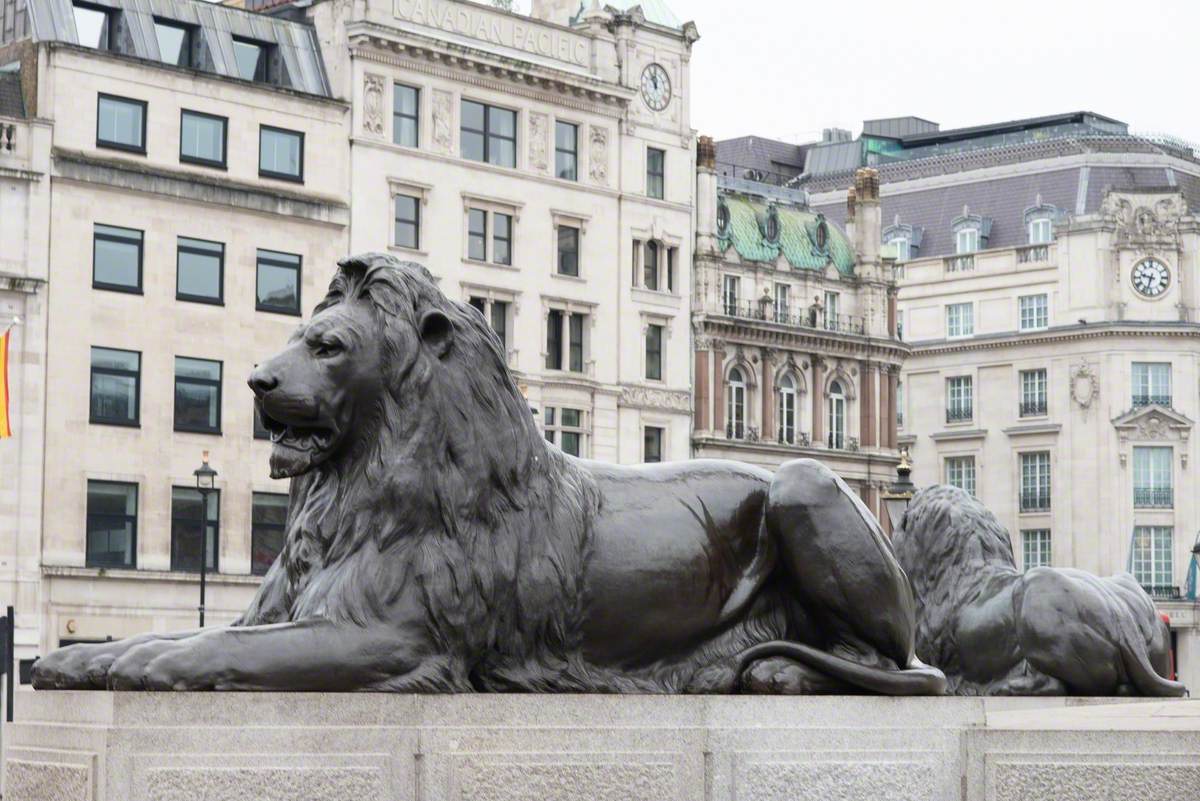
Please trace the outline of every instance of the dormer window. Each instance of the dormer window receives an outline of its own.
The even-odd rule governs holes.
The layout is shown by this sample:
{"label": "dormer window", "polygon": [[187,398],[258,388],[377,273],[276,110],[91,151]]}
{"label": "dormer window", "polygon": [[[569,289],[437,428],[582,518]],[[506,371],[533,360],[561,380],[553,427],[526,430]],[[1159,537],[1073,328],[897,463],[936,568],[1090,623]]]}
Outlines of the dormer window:
{"label": "dormer window", "polygon": [[163,63],[186,67],[190,67],[192,63],[191,53],[192,37],[191,27],[170,21],[156,19],[154,23],[156,37],[159,49],[160,58]]}
{"label": "dormer window", "polygon": [[823,217],[819,217],[816,229],[815,238],[815,243],[818,249],[823,252],[827,249],[829,234],[827,224]]}
{"label": "dormer window", "polygon": [[895,249],[896,257],[896,261],[908,261],[910,258],[910,243],[907,237],[901,236],[897,236],[889,242]]}
{"label": "dormer window", "polygon": [[1038,196],[1035,205],[1025,209],[1023,217],[1026,225],[1029,245],[1044,245],[1052,242],[1054,221],[1060,216],[1060,212],[1055,206],[1042,203],[1040,194]]}
{"label": "dormer window", "polygon": [[960,254],[973,253],[979,250],[979,233],[978,229],[972,228],[956,231],[956,253]]}
{"label": "dormer window", "polygon": [[729,209],[722,197],[718,202],[716,219],[717,231],[718,236],[727,238],[729,229],[730,215]]}
{"label": "dormer window", "polygon": [[957,254],[971,254],[986,248],[992,222],[991,218],[970,213],[968,208],[964,205],[962,215],[954,219],[951,226],[955,241]]}
{"label": "dormer window", "polygon": [[764,227],[764,237],[769,244],[774,244],[778,243],[780,231],[780,225],[777,210],[773,205],[768,209]]}
{"label": "dormer window", "polygon": [[923,234],[923,228],[900,223],[898,215],[896,221],[891,225],[884,228],[882,232],[882,244],[893,246],[897,261],[902,262],[917,258]]}
{"label": "dormer window", "polygon": [[233,45],[238,77],[248,81],[263,82],[268,81],[268,57],[269,45],[255,40],[233,37]]}
{"label": "dormer window", "polygon": [[98,6],[92,6],[81,3],[74,3],[73,12],[79,44],[86,47],[103,50],[113,49],[114,42],[113,19],[113,12]]}

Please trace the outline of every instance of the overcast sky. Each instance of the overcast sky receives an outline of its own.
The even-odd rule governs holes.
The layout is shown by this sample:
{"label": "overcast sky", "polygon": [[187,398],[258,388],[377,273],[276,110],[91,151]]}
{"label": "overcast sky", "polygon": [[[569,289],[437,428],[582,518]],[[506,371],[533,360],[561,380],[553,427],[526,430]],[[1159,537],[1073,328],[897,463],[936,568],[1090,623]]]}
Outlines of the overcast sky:
{"label": "overcast sky", "polygon": [[694,47],[692,65],[692,124],[699,132],[718,138],[754,134],[800,142],[819,138],[821,128],[837,126],[859,133],[863,119],[907,115],[925,117],[946,128],[1088,109],[1127,122],[1134,130],[1165,132],[1200,144],[1200,2],[1193,0],[994,0],[985,3],[965,0],[831,0],[780,2],[776,0],[667,0],[679,18],[695,20],[702,38]]}

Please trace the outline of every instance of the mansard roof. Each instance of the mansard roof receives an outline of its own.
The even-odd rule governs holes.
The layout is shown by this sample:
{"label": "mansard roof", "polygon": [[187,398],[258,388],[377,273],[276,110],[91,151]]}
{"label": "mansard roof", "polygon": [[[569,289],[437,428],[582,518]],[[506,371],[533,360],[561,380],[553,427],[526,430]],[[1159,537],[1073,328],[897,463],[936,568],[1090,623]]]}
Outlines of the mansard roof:
{"label": "mansard roof", "polygon": [[[777,204],[736,194],[722,193],[721,201],[729,211],[729,223],[725,236],[718,240],[725,248],[732,247],[743,261],[774,263],[782,254],[791,268],[799,270],[819,270],[832,263],[839,273],[845,276],[854,276],[855,256],[853,247],[841,228],[816,211],[787,204]],[[772,212],[777,216],[779,227],[778,242],[768,241],[764,225]],[[826,221],[827,241],[824,250],[817,246],[817,230],[822,221]]]}

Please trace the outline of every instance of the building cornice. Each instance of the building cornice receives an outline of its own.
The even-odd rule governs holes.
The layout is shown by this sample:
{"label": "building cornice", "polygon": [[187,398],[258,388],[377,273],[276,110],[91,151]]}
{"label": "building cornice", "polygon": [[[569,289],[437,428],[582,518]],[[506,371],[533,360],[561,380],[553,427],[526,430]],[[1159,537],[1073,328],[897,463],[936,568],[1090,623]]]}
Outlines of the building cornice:
{"label": "building cornice", "polygon": [[935,441],[947,441],[977,439],[985,438],[989,429],[977,428],[971,429],[951,430],[936,432],[930,435],[930,438]]}
{"label": "building cornice", "polygon": [[1038,423],[1008,427],[1002,429],[1003,433],[1010,437],[1045,434],[1058,434],[1063,426],[1059,423]]}
{"label": "building cornice", "polygon": [[1118,321],[1057,326],[1037,332],[1006,332],[952,340],[929,340],[908,343],[913,356],[918,356],[1000,349],[1015,345],[1052,344],[1127,336],[1138,337],[1200,338],[1200,323],[1153,321]]}
{"label": "building cornice", "polygon": [[52,180],[97,185],[112,189],[164,196],[210,205],[235,208],[268,214],[306,219],[344,228],[349,222],[349,206],[333,197],[263,187],[187,171],[143,164],[124,159],[100,157],[79,151],[56,148],[52,152],[54,168]]}
{"label": "building cornice", "polygon": [[[42,575],[67,578],[154,581],[174,583],[190,583],[199,581],[199,572],[190,572],[167,570],[102,568],[44,564],[41,568]],[[207,582],[215,584],[244,585],[259,585],[264,577],[254,575],[219,573],[209,572],[207,576]]]}
{"label": "building cornice", "polygon": [[901,341],[837,332],[827,332],[819,328],[791,327],[757,320],[752,321],[695,314],[692,323],[700,325],[705,333],[723,340],[735,338],[751,341],[755,344],[800,351],[826,353],[856,358],[868,358],[879,361],[889,361],[899,364],[912,354],[910,347]]}
{"label": "building cornice", "polygon": [[752,442],[744,440],[736,440],[697,433],[692,436],[693,445],[698,449],[706,447],[717,448],[731,448],[736,450],[755,451],[773,455],[781,454],[794,458],[812,458],[823,460],[838,458],[884,465],[891,467],[899,463],[899,454],[897,450],[860,447],[855,450],[797,446],[765,441]]}

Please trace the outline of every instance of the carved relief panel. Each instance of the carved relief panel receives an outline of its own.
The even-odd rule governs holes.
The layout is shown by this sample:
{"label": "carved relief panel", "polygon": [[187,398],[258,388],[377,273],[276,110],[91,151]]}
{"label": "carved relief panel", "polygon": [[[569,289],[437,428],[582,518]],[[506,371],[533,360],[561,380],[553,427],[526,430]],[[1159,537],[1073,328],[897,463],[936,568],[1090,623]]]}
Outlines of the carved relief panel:
{"label": "carved relief panel", "polygon": [[530,169],[540,172],[545,172],[549,167],[548,150],[549,127],[547,114],[537,112],[530,112],[528,116],[529,120],[529,163]]}
{"label": "carved relief panel", "polygon": [[367,72],[364,76],[363,91],[363,128],[365,133],[380,137],[384,136],[384,102],[383,97],[385,82],[385,77]]}
{"label": "carved relief panel", "polygon": [[453,153],[453,97],[450,92],[434,89],[432,93],[432,150],[443,153]]}
{"label": "carved relief panel", "polygon": [[602,186],[608,186],[609,180],[608,175],[609,167],[608,129],[602,126],[590,125],[589,148],[589,172],[592,182]]}

